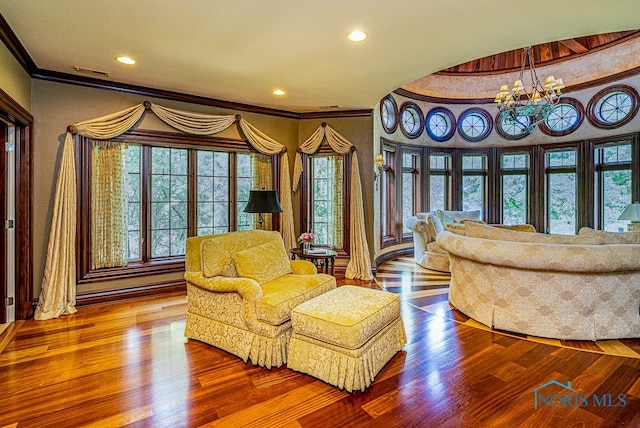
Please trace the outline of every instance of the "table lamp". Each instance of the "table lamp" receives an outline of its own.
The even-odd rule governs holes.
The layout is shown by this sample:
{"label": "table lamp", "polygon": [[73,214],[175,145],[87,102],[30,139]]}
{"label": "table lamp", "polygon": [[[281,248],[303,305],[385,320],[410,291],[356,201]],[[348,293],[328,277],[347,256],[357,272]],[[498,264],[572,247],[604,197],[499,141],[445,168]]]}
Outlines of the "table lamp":
{"label": "table lamp", "polygon": [[259,214],[258,224],[259,222],[259,229],[263,229],[264,218],[263,213],[277,213],[283,211],[278,199],[277,191],[273,190],[250,190],[249,199],[243,212],[251,213],[255,213]]}
{"label": "table lamp", "polygon": [[640,203],[636,201],[636,202],[629,204],[621,214],[618,218],[618,220],[629,220],[632,222],[628,226],[628,231],[635,231],[640,232]]}

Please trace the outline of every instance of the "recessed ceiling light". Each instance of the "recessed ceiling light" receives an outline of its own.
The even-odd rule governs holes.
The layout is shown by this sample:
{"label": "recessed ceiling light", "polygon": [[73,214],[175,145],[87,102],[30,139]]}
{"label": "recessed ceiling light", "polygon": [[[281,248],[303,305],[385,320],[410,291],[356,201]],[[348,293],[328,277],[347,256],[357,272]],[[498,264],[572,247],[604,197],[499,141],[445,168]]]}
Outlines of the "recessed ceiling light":
{"label": "recessed ceiling light", "polygon": [[119,56],[115,58],[118,62],[129,65],[132,65],[136,63],[133,59],[127,56]]}
{"label": "recessed ceiling light", "polygon": [[364,32],[359,30],[355,30],[350,33],[347,36],[349,40],[356,42],[362,41],[366,39],[368,35]]}
{"label": "recessed ceiling light", "polygon": [[280,89],[277,89],[273,91],[273,94],[279,96],[285,95],[285,91],[284,91]]}

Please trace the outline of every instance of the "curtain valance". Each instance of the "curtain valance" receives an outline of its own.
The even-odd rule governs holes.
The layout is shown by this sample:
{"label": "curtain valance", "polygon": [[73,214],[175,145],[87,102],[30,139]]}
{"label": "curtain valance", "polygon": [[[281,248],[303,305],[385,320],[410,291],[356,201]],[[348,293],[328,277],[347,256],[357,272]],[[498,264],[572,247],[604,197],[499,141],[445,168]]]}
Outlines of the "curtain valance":
{"label": "curtain valance", "polygon": [[237,121],[244,135],[250,144],[261,153],[267,155],[280,155],[280,192],[282,211],[281,233],[287,250],[296,245],[293,217],[289,164],[285,146],[263,133],[238,115],[211,115],[172,109],[148,102],[144,102],[128,109],[93,119],[82,121],[68,127],[63,148],[63,153],[57,179],[52,222],[45,265],[42,288],[34,317],[39,320],[48,319],[75,312],[76,290],[76,210],[77,195],[76,190],[75,159],[73,133],[86,137],[99,140],[117,137],[130,129],[140,120],[147,109],[151,110],[155,115],[170,126],[183,132],[198,135],[213,135],[226,129]]}

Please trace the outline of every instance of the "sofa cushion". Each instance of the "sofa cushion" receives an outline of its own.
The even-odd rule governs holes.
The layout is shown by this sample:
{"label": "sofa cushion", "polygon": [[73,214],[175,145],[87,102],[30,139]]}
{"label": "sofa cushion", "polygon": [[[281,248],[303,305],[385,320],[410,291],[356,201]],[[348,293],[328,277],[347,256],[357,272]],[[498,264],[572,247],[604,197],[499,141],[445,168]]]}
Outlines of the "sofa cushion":
{"label": "sofa cushion", "polygon": [[588,227],[582,227],[579,231],[579,235],[585,235],[583,236],[592,235],[599,236],[603,238],[606,244],[640,244],[640,232],[611,232],[598,230]]}
{"label": "sofa cushion", "polygon": [[[274,240],[282,242],[282,237],[278,231],[251,230],[245,231],[233,232],[210,235],[203,237],[194,237],[188,238],[187,248],[193,250],[194,246],[198,246],[200,253],[200,266],[204,276],[209,278],[214,276],[237,277],[237,273],[232,259],[232,255],[240,251],[254,247]],[[198,264],[191,261],[188,264],[189,270],[193,270]],[[191,250],[187,255],[188,257],[196,255]]]}
{"label": "sofa cushion", "polygon": [[466,233],[466,228],[465,224],[457,223],[453,222],[455,223],[450,223],[445,225],[445,230],[453,233],[461,235],[465,235]]}
{"label": "sofa cushion", "polygon": [[232,259],[232,255],[235,250],[236,245],[231,240],[217,239],[204,239],[201,244],[201,264],[204,277],[224,276],[229,277],[237,277],[237,273]]}
{"label": "sofa cushion", "polygon": [[274,240],[236,253],[232,257],[237,273],[240,277],[247,277],[255,280],[261,285],[292,272],[290,261],[282,242]]}
{"label": "sofa cushion", "polygon": [[445,230],[443,225],[439,217],[435,213],[431,213],[427,218],[427,224],[429,228],[429,231],[434,240],[438,233],[440,233],[444,231]]}
{"label": "sofa cushion", "polygon": [[432,241],[434,242],[430,242],[427,246],[427,251],[435,253],[448,255],[448,252],[441,248],[437,243],[438,242]]}
{"label": "sofa cushion", "polygon": [[529,224],[516,224],[512,225],[504,224],[492,224],[491,226],[504,229],[507,229],[520,232],[536,232],[536,230],[534,226]]}
{"label": "sofa cushion", "polygon": [[437,210],[436,213],[444,227],[445,225],[451,223],[460,223],[464,220],[481,220],[481,214],[480,210],[457,211],[441,210]]}
{"label": "sofa cushion", "polygon": [[334,277],[324,274],[303,275],[287,274],[262,285],[263,296],[256,301],[256,310],[258,320],[272,325],[279,325],[289,320],[291,316],[291,311],[297,306],[304,302],[336,288],[336,282]]}
{"label": "sofa cushion", "polygon": [[503,241],[558,244],[579,245],[600,245],[604,243],[604,238],[593,235],[563,235],[523,232],[484,225],[477,223],[466,223],[466,236],[480,238]]}

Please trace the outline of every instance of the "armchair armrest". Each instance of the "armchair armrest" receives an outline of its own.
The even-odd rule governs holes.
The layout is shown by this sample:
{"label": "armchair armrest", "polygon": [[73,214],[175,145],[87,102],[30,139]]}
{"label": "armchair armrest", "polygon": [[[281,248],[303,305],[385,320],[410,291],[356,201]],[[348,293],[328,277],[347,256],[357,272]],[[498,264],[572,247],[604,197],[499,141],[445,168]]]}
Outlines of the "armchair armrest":
{"label": "armchair armrest", "polygon": [[293,260],[289,263],[291,263],[291,268],[294,274],[303,275],[308,275],[317,274],[317,269],[315,265],[311,262],[307,260]]}
{"label": "armchair armrest", "polygon": [[208,278],[203,276],[202,272],[193,272],[187,271],[184,275],[185,280],[201,288],[216,292],[238,292],[244,300],[250,300],[254,301],[262,297],[262,289],[258,283],[254,280],[249,278],[237,278],[218,276]]}

